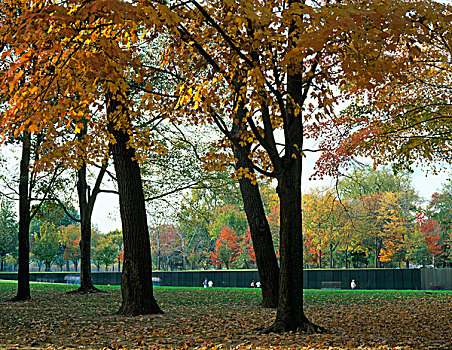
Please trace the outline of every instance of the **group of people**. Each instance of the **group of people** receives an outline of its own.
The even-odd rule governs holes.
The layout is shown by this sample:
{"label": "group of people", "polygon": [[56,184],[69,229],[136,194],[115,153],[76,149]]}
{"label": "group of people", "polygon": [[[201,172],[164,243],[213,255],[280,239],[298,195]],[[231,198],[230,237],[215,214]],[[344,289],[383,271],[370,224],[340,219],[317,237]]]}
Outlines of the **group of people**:
{"label": "group of people", "polygon": [[209,287],[213,287],[213,281],[209,280],[207,279],[209,278],[205,278],[204,282],[203,283],[203,287],[205,288]]}
{"label": "group of people", "polygon": [[[204,288],[213,287],[214,284],[213,281],[209,280],[207,279],[209,278],[205,278],[203,285]],[[258,280],[256,283],[253,279],[250,284],[250,287],[253,288],[261,288],[261,282]],[[351,285],[351,289],[354,290],[357,286],[356,281],[353,279],[352,278]],[[226,286],[225,282],[223,280],[223,286]]]}
{"label": "group of people", "polygon": [[258,280],[256,283],[253,279],[250,285],[251,288],[260,288],[261,286],[261,282]]}

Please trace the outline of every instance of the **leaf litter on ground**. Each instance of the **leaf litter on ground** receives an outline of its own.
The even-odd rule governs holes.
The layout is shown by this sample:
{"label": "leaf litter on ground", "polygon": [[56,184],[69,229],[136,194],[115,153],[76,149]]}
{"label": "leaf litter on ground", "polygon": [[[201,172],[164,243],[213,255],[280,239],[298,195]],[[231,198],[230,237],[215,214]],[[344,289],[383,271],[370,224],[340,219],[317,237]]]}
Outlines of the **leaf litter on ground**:
{"label": "leaf litter on ground", "polygon": [[15,303],[7,301],[14,296],[16,283],[0,282],[0,348],[55,349],[77,348],[86,349],[312,349],[452,349],[452,292],[396,291],[360,291],[306,290],[304,294],[306,314],[311,320],[327,329],[329,333],[309,335],[295,332],[263,335],[257,330],[271,324],[275,317],[275,310],[259,308],[260,289],[182,288],[155,287],[155,297],[166,314],[126,317],[113,314],[119,309],[121,295],[119,287],[100,287],[108,293],[80,294],[66,294],[73,286],[50,284],[32,284],[32,301]]}

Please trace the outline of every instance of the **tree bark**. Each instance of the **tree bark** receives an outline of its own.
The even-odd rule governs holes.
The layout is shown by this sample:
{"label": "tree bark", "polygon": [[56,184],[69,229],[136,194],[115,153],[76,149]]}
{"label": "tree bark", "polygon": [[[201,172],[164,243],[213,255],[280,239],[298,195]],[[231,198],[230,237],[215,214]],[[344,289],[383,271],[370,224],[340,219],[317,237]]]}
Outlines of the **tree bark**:
{"label": "tree bark", "polygon": [[[77,170],[77,190],[78,194],[80,217],[81,235],[80,244],[79,242],[81,256],[80,263],[80,272],[81,280],[80,287],[73,292],[85,293],[100,292],[100,290],[94,287],[92,280],[91,269],[91,241],[92,217],[95,201],[100,190],[100,186],[108,165],[107,161],[103,164],[96,180],[92,193],[90,193],[87,181],[87,168],[85,160],[83,160],[81,168]],[[78,136],[80,141],[83,141],[83,139],[87,133],[87,124],[86,121]]]}
{"label": "tree bark", "polygon": [[[239,180],[240,191],[242,195],[243,203],[249,226],[253,247],[255,254],[259,277],[261,282],[262,298],[262,307],[276,308],[278,304],[279,286],[279,268],[272,239],[271,231],[266,216],[259,189],[258,184],[252,184],[250,179],[242,177]],[[249,169],[254,174],[252,162],[248,157],[250,153],[248,147],[233,147],[234,155],[237,159],[236,168],[245,168]]]}
{"label": "tree bark", "polygon": [[75,291],[85,293],[98,291],[98,289],[94,287],[91,274],[91,220],[92,210],[89,210],[88,203],[88,188],[86,174],[87,167],[84,161],[82,167],[77,172],[77,188],[79,204],[81,230],[80,249],[81,258],[80,263],[80,287]]}
{"label": "tree bark", "polygon": [[[238,180],[247,219],[249,225],[251,238],[256,259],[256,263],[261,284],[262,296],[262,307],[276,308],[278,304],[279,286],[279,268],[273,243],[270,227],[267,219],[258,184],[253,184],[251,179],[241,176]],[[236,170],[241,168],[246,169],[253,175],[255,175],[253,163],[249,157],[251,153],[251,144],[242,139],[242,133],[247,130],[247,125],[242,121],[247,119],[247,110],[243,100],[236,97],[237,105],[236,115],[233,117],[238,121],[234,123],[228,136],[233,145],[232,148],[234,156],[237,160],[235,166]],[[244,88],[243,78],[238,74],[235,80],[235,90],[236,96],[240,96]]]}
{"label": "tree bark", "polygon": [[285,170],[278,179],[278,185],[277,190],[280,200],[280,268],[279,291],[279,301],[275,323],[264,332],[274,332],[305,331],[309,333],[320,332],[321,328],[311,323],[304,314],[303,307],[303,251],[302,228],[301,203],[301,159],[286,159]]}
{"label": "tree bark", "polygon": [[142,186],[140,168],[135,158],[135,151],[129,144],[130,138],[128,133],[118,126],[118,116],[125,117],[125,107],[110,95],[107,99],[107,110],[109,121],[108,128],[115,140],[111,147],[117,179],[124,245],[124,256],[123,269],[121,281],[122,303],[118,313],[124,315],[158,314],[162,312],[153,295],[152,274],[152,263],[150,249],[150,244],[145,205],[145,200]]}
{"label": "tree bark", "polygon": [[[269,155],[273,160],[274,170],[278,182],[277,191],[280,201],[280,262],[279,299],[275,323],[263,332],[273,332],[304,331],[308,333],[316,333],[326,331],[322,327],[315,325],[305,317],[303,306],[303,253],[301,188],[303,136],[303,122],[301,113],[297,114],[295,105],[288,100],[285,112],[284,129],[285,147],[284,156],[280,158],[275,146]],[[298,73],[288,73],[287,78],[287,92],[300,107],[304,103],[303,75]],[[295,29],[295,21],[289,29],[289,38]],[[295,3],[299,3],[299,0],[289,0],[289,6]],[[296,71],[296,67],[288,67],[289,71]],[[289,46],[294,45],[289,40]]]}
{"label": "tree bark", "polygon": [[331,270],[334,266],[333,255],[333,246],[330,242],[329,246],[330,250],[330,268]]}
{"label": "tree bark", "polygon": [[19,195],[19,220],[18,243],[18,287],[16,296],[13,299],[13,301],[24,301],[30,299],[29,268],[29,257],[30,247],[29,240],[30,218],[29,182],[29,169],[31,154],[31,135],[26,131],[22,136],[22,152],[20,164]]}

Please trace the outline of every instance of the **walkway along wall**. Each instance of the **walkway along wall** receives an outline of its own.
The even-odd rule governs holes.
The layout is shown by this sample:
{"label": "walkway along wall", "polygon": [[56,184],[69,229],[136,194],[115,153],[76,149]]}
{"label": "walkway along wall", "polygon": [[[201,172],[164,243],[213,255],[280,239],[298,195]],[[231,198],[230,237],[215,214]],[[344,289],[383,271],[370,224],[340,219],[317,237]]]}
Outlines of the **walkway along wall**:
{"label": "walkway along wall", "polygon": [[[304,289],[319,289],[323,287],[329,287],[345,289],[350,289],[350,280],[355,279],[358,289],[436,290],[452,290],[452,269],[336,269],[327,269],[323,270],[304,270]],[[257,270],[208,270],[204,271],[174,271],[170,272],[158,271],[153,272],[153,277],[160,277],[160,285],[167,286],[201,287],[205,278],[213,281],[215,287],[249,287],[252,280],[257,281],[258,277]],[[71,283],[77,282],[78,273],[52,272],[45,273],[30,273],[30,280],[38,282]],[[103,285],[120,285],[121,276],[120,272],[93,272],[92,275],[94,284]],[[0,273],[0,279],[17,280],[17,273]]]}

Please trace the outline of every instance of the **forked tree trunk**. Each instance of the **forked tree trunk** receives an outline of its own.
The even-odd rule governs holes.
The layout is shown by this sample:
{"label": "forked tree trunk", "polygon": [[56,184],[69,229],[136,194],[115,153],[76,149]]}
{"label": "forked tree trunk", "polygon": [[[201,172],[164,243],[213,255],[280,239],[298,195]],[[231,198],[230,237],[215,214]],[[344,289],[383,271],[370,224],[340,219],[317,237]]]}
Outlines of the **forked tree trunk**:
{"label": "forked tree trunk", "polygon": [[122,113],[127,113],[118,101],[108,95],[107,100],[107,110],[109,121],[109,131],[115,139],[115,143],[111,144],[111,148],[118,185],[120,211],[124,243],[124,256],[123,269],[121,281],[122,303],[118,313],[125,315],[158,314],[162,312],[153,295],[152,276],[152,264],[144,196],[139,165],[134,159],[135,155],[134,149],[129,144],[130,138],[128,134],[117,127],[117,114]]}
{"label": "forked tree trunk", "polygon": [[[108,165],[106,161],[101,168],[97,177],[92,193],[90,193],[87,181],[87,168],[86,163],[83,159],[82,167],[77,172],[77,188],[79,203],[81,234],[80,244],[79,242],[81,256],[80,263],[80,287],[73,292],[87,293],[90,292],[100,292],[100,290],[94,287],[92,280],[91,269],[91,243],[92,215],[95,202],[100,189],[101,184]],[[80,141],[83,142],[83,139],[87,133],[87,123],[84,123],[84,127],[81,130],[78,136]]]}
{"label": "forked tree trunk", "polygon": [[30,218],[30,203],[28,189],[29,191],[29,169],[31,153],[31,135],[28,133],[24,133],[22,141],[22,152],[20,164],[19,195],[19,220],[18,243],[18,287],[16,296],[13,299],[13,301],[24,301],[30,299],[29,268],[29,255],[30,247],[29,240]]}
{"label": "forked tree trunk", "polygon": [[[324,332],[323,328],[314,324],[305,317],[303,306],[303,254],[301,190],[303,131],[303,122],[301,114],[297,115],[296,108],[292,103],[288,102],[286,119],[284,123],[285,139],[285,155],[279,159],[279,154],[273,150],[272,158],[279,160],[274,163],[276,176],[278,181],[277,190],[280,201],[280,264],[279,299],[275,323],[264,331],[266,332],[304,331],[310,333]],[[287,74],[287,92],[297,103],[302,104],[304,99],[303,78],[302,74]],[[294,22],[289,30],[289,36],[295,27]],[[289,6],[294,3],[300,0],[289,0]]]}
{"label": "forked tree trunk", "polygon": [[[250,229],[251,238],[255,254],[259,277],[261,283],[262,297],[262,307],[276,308],[278,304],[279,286],[279,268],[274,248],[270,227],[267,220],[258,185],[251,183],[250,179],[243,177],[239,179],[240,189],[242,196],[245,211]],[[236,168],[248,168],[252,172],[253,167],[251,161],[248,157],[250,153],[246,147],[234,148],[234,155],[237,159]]]}
{"label": "forked tree trunk", "polygon": [[84,162],[82,166],[77,172],[77,188],[80,212],[81,236],[79,245],[81,257],[80,264],[80,287],[75,291],[85,293],[98,291],[98,289],[94,287],[91,274],[91,220],[92,210],[89,210],[88,201],[88,187],[86,177],[86,165]]}

